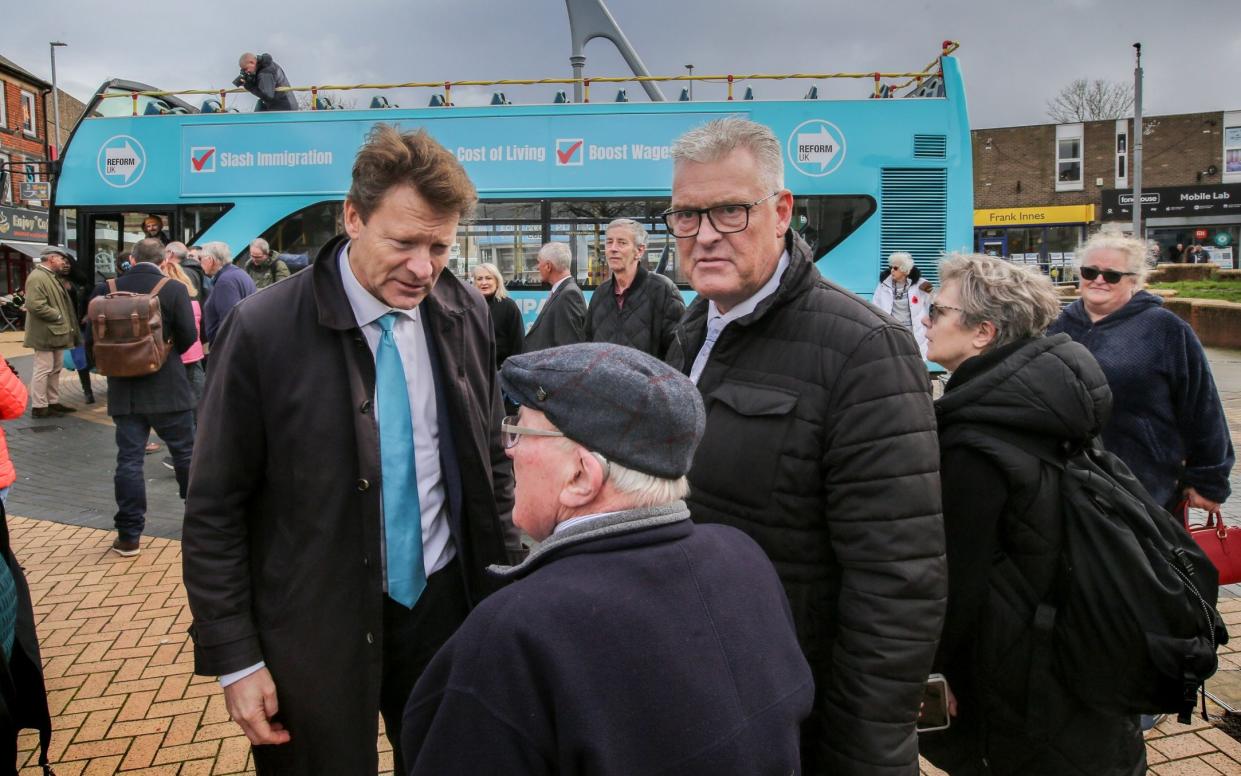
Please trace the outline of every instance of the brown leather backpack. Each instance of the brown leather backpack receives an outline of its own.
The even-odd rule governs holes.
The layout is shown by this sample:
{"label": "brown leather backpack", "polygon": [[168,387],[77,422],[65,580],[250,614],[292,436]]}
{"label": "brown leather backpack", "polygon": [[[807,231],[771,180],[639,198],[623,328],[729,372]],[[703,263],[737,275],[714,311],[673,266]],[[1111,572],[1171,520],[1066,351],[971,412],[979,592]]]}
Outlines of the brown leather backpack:
{"label": "brown leather backpack", "polygon": [[118,291],[115,279],[107,279],[108,294],[91,299],[88,308],[88,319],[92,327],[94,360],[99,373],[109,377],[139,377],[153,374],[161,368],[172,347],[164,339],[161,309],[158,293],[170,279],[165,277],[160,280],[149,293]]}

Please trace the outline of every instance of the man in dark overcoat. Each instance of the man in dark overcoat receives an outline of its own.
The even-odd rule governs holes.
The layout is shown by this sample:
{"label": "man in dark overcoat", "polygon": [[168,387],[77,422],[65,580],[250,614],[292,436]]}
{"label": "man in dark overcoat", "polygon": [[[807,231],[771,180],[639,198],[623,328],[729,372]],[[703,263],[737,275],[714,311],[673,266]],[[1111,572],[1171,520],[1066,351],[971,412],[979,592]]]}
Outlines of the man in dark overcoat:
{"label": "man in dark overcoat", "polygon": [[587,308],[584,296],[571,273],[572,256],[568,244],[561,242],[552,242],[544,245],[539,251],[537,267],[543,282],[548,283],[552,290],[525,337],[524,350],[528,352],[586,341],[585,331]]}
{"label": "man in dark overcoat", "polygon": [[184,526],[184,573],[192,614],[196,673],[221,676],[228,712],[251,740],[259,774],[376,774],[378,717],[382,713],[401,773],[400,712],[422,669],[487,589],[482,569],[510,558],[511,467],[498,437],[503,408],[496,378],[492,328],[485,301],[444,269],[460,218],[470,211],[477,197],[459,162],[424,132],[403,134],[384,124],[375,129],[357,157],[344,217],[346,232],[322,248],[312,269],[239,302],[214,343]]}

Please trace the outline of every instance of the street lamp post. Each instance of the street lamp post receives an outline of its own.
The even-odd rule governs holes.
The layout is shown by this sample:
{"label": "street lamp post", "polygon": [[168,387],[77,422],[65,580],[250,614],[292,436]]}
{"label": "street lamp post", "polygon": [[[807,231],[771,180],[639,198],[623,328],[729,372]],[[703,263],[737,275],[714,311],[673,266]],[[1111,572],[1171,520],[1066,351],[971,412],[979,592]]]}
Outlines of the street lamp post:
{"label": "street lamp post", "polygon": [[[694,82],[691,80],[689,83],[689,95],[690,101],[693,101],[693,92]],[[684,65],[688,72],[688,75],[692,78],[694,66],[693,64]]]}
{"label": "street lamp post", "polygon": [[1141,42],[1132,44],[1135,51],[1134,90],[1135,100],[1134,104],[1133,153],[1133,189],[1132,220],[1133,238],[1144,240],[1142,213],[1142,189],[1143,139],[1144,135],[1143,128],[1142,103],[1143,71],[1141,63]]}
{"label": "street lamp post", "polygon": [[58,47],[64,47],[68,45],[58,41],[53,41],[49,43],[50,50],[54,116],[55,142],[52,146],[54,149],[54,158],[58,160],[60,157],[61,130],[56,71],[55,49]]}

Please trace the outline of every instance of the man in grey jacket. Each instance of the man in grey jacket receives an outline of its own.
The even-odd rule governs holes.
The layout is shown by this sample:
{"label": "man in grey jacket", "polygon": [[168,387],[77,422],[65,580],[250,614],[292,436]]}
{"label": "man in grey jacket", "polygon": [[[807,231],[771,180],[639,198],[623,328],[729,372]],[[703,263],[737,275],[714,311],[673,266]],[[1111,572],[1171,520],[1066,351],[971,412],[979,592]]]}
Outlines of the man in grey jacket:
{"label": "man in grey jacket", "polygon": [[664,215],[698,296],[689,308],[666,360],[695,380],[707,407],[706,431],[691,468],[689,505],[695,521],[731,524],[752,536],[773,560],[789,598],[801,644],[816,679],[815,709],[802,730],[803,773],[860,776],[917,776],[915,720],[945,611],[946,577],[935,422],[928,375],[911,333],[864,301],[821,277],[806,244],[789,229],[794,200],[783,179],[783,146],[767,126],[731,117],[691,130],[673,145],[674,176],[671,209]]}
{"label": "man in grey jacket", "polygon": [[539,251],[537,268],[543,281],[551,286],[551,292],[525,338],[525,353],[562,345],[573,344],[585,341],[585,321],[587,309],[584,296],[570,273],[572,257],[568,245],[561,242],[552,242],[544,245]]}

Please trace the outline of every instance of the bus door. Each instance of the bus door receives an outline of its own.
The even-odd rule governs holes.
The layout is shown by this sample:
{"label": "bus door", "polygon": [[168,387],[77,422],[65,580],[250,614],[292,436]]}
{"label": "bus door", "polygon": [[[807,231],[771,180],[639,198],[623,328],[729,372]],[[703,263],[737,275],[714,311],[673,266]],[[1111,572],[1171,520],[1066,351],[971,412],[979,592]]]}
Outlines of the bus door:
{"label": "bus door", "polygon": [[[163,220],[165,237],[169,234],[172,217],[171,211],[150,211],[145,209],[140,211],[108,212],[79,212],[80,238],[79,264],[84,268],[93,268],[93,278],[80,277],[79,280],[93,285],[116,274],[117,255],[127,255],[136,243],[147,236],[143,229],[143,222],[151,216],[158,216]],[[81,224],[83,218],[87,223]]]}

